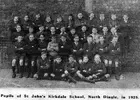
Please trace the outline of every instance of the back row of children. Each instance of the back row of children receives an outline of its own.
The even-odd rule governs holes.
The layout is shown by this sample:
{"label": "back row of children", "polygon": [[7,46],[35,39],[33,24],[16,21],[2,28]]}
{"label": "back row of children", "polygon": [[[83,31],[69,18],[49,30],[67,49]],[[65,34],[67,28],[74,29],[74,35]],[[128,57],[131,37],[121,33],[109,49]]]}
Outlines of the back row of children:
{"label": "back row of children", "polygon": [[20,72],[20,78],[22,78],[25,71],[25,68],[28,73],[27,78],[31,77],[31,78],[35,77],[38,79],[45,77],[48,77],[52,79],[67,79],[71,81],[76,82],[77,76],[82,80],[94,83],[96,81],[103,80],[107,80],[111,74],[115,72],[116,79],[119,79],[121,72],[121,59],[125,57],[129,49],[129,43],[131,38],[130,29],[130,25],[127,14],[123,16],[124,22],[120,26],[115,13],[111,15],[111,19],[108,23],[105,19],[105,15],[101,13],[99,19],[95,19],[93,12],[89,16],[89,20],[85,20],[82,13],[78,13],[77,19],[75,19],[71,13],[68,17],[68,21],[64,22],[61,16],[58,17],[56,22],[53,21],[50,16],[47,16],[45,21],[42,21],[40,14],[35,15],[35,20],[31,20],[28,15],[25,15],[23,22],[20,22],[18,16],[15,16],[13,21],[10,26],[11,34],[11,40],[15,47],[15,54],[13,58],[12,63],[13,78],[15,78],[17,72]]}

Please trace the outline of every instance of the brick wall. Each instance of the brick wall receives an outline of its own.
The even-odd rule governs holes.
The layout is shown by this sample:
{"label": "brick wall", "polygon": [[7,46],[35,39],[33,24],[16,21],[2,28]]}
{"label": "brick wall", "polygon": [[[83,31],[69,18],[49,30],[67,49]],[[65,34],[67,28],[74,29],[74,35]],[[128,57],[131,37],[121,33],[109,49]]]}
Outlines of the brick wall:
{"label": "brick wall", "polygon": [[[14,15],[20,15],[22,16],[27,13],[30,12],[31,15],[34,15],[36,11],[40,11],[42,15],[43,14],[51,14],[55,17],[58,13],[63,15],[65,16],[71,12],[72,12],[75,14],[79,12],[80,11],[84,11],[85,9],[85,4],[87,0],[0,0],[0,37],[5,37],[9,36],[8,27],[7,28],[9,20],[11,20]],[[138,70],[140,63],[140,52],[139,54],[140,48],[140,44],[139,25],[139,18],[140,0],[92,0],[92,10],[96,13],[98,14],[100,11],[105,12],[108,16],[110,13],[111,12],[116,12],[118,15],[118,17],[121,17],[121,14],[126,13],[128,13],[130,17],[133,21],[133,26],[134,30],[133,35],[134,33],[134,39],[131,46],[132,52],[130,53],[129,54],[126,61],[130,68]],[[10,61],[9,59],[12,54],[11,50],[8,48],[11,48],[11,46],[4,43],[4,45],[6,45],[5,49],[3,49],[2,53],[0,53],[0,62],[0,66],[2,67],[6,64],[7,67],[7,63],[3,61],[11,62]]]}

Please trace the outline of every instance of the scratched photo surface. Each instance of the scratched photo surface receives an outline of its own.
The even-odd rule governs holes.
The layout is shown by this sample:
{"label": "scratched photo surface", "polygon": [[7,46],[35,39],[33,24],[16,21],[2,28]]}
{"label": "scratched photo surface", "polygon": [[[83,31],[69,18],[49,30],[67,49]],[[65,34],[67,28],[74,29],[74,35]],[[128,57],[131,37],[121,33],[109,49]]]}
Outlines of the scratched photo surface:
{"label": "scratched photo surface", "polygon": [[[0,87],[23,88],[118,88],[125,89],[127,88],[132,89],[140,87],[140,79],[139,81],[140,73],[140,61],[140,21],[140,0],[0,0]],[[55,64],[60,57],[64,64]],[[48,15],[52,19],[52,23],[46,22]],[[68,20],[68,17],[73,17],[75,20]],[[77,38],[79,39],[78,46],[75,42]],[[16,15],[18,21],[13,22]],[[81,13],[83,17],[78,19],[78,17]],[[23,43],[18,43],[22,37]],[[25,21],[27,16],[30,21]],[[42,60],[42,57],[47,56],[47,60],[46,58]],[[107,35],[102,31],[106,31],[107,27]],[[86,61],[87,58],[89,60],[87,65]],[[54,79],[57,75],[59,79]],[[33,42],[29,39],[34,38]],[[59,23],[62,17],[63,21]],[[44,79],[39,77],[48,77]],[[45,38],[42,43],[42,38]],[[75,31],[74,35],[71,33]],[[32,33],[32,27],[34,31]]]}

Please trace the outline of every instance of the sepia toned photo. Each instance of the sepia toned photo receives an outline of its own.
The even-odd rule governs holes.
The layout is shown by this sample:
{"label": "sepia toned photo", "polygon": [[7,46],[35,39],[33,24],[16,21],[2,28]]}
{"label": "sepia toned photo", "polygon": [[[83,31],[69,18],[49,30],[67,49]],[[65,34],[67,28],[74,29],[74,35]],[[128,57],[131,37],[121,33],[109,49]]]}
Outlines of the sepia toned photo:
{"label": "sepia toned photo", "polygon": [[50,89],[97,89],[138,89],[140,86],[140,79],[139,81],[140,73],[140,37],[140,26],[139,22],[140,18],[140,0],[0,0],[0,88],[25,88],[29,89],[33,88]]}

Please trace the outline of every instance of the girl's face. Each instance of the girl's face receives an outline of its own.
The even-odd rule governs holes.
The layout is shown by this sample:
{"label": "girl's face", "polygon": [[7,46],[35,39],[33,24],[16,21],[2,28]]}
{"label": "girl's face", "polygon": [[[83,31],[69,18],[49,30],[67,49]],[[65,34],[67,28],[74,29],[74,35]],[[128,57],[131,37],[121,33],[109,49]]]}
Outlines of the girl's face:
{"label": "girl's face", "polygon": [[89,16],[90,19],[93,19],[94,17],[94,13],[91,13]]}
{"label": "girl's face", "polygon": [[62,27],[61,30],[61,32],[65,32],[65,27]]}
{"label": "girl's face", "polygon": [[57,22],[61,22],[62,20],[61,16],[60,18],[59,16],[57,19]]}
{"label": "girl's face", "polygon": [[104,20],[105,18],[104,14],[100,14],[99,18],[100,16],[100,20]]}
{"label": "girl's face", "polygon": [[128,16],[127,15],[123,15],[123,19],[126,20],[128,20]]}
{"label": "girl's face", "polygon": [[48,56],[45,54],[43,54],[41,55],[42,59],[44,59]]}
{"label": "girl's face", "polygon": [[100,62],[101,60],[100,61],[100,56],[99,55],[95,55],[94,60],[96,62]]}
{"label": "girl's face", "polygon": [[82,26],[82,31],[86,31],[87,29],[87,27],[86,26]]}
{"label": "girl's face", "polygon": [[112,20],[116,20],[117,17],[116,14],[112,14],[111,17]]}
{"label": "girl's face", "polygon": [[40,26],[39,29],[40,31],[44,31],[44,26]]}
{"label": "girl's face", "polygon": [[80,19],[84,18],[83,17],[83,14],[82,13],[78,13],[77,17]]}
{"label": "girl's face", "polygon": [[38,14],[34,17],[37,19],[41,18],[40,17],[40,14]]}
{"label": "girl's face", "polygon": [[111,28],[111,33],[116,33],[117,32],[116,28]]}
{"label": "girl's face", "polygon": [[22,36],[18,36],[18,38],[17,38],[20,43],[23,39]]}
{"label": "girl's face", "polygon": [[63,60],[60,58],[56,58],[56,62],[59,63]]}
{"label": "girl's face", "polygon": [[93,39],[92,37],[87,37],[87,42],[90,43],[94,40]]}
{"label": "girl's face", "polygon": [[69,62],[73,62],[74,60],[74,58],[73,57],[69,57]]}
{"label": "girl's face", "polygon": [[21,30],[21,26],[17,26],[16,28],[17,32],[20,32]]}

